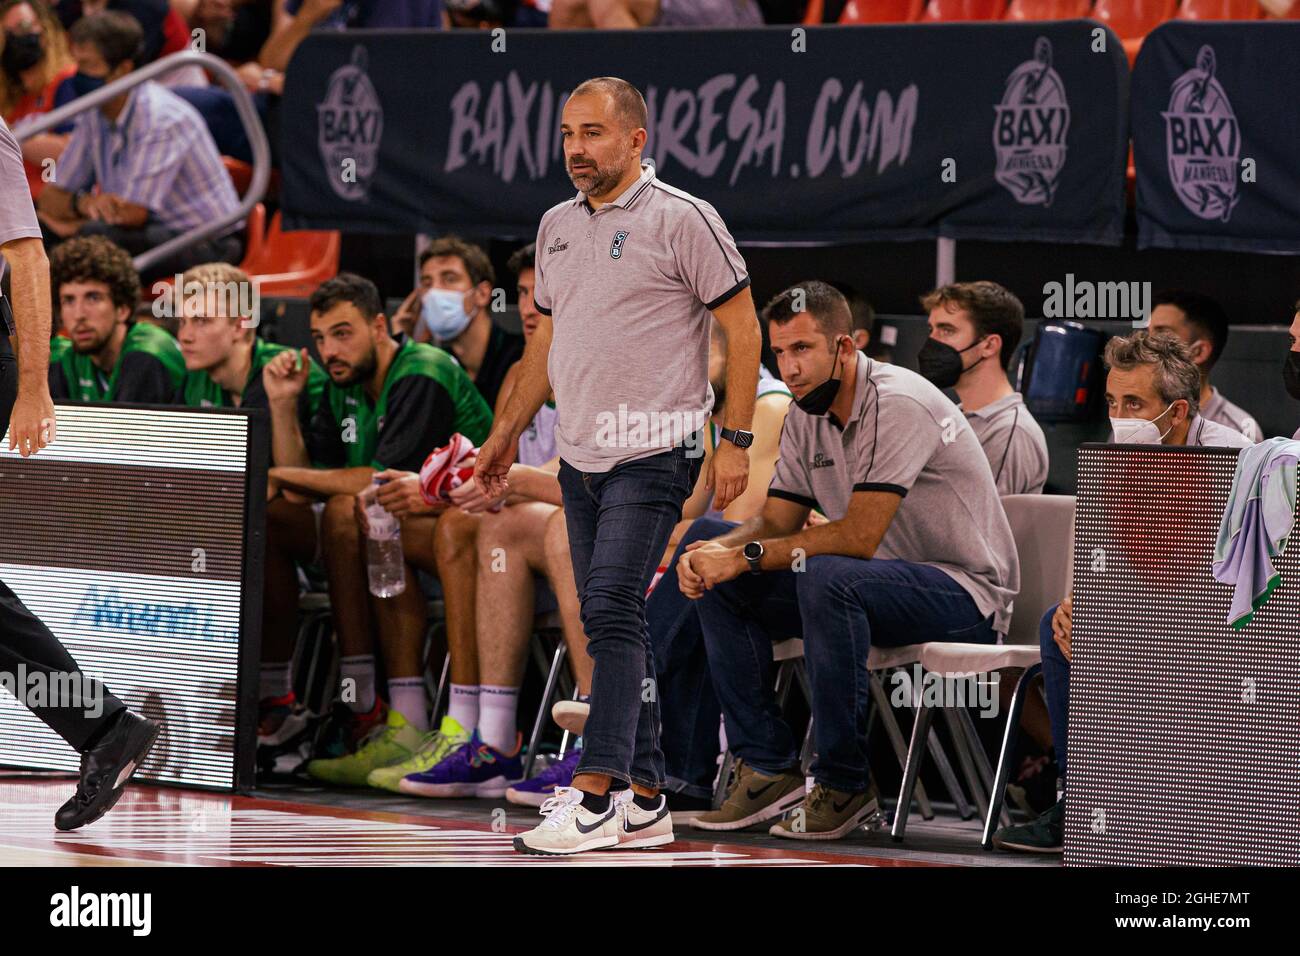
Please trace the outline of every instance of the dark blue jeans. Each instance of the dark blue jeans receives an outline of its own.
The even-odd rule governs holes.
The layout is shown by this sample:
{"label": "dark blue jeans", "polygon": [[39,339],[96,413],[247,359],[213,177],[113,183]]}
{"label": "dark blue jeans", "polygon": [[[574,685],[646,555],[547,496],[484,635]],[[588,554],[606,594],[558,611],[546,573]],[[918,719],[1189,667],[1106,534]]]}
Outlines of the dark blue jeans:
{"label": "dark blue jeans", "polygon": [[1066,774],[1067,752],[1070,664],[1056,643],[1052,632],[1051,621],[1059,605],[1050,608],[1041,619],[1039,629],[1043,679],[1053,741],[1060,779],[1064,781]]}
{"label": "dark blue jeans", "polygon": [[680,445],[670,451],[621,464],[604,473],[583,473],[562,460],[559,475],[573,566],[593,670],[589,717],[584,732],[584,750],[575,773],[595,773],[657,789],[664,785],[664,763],[659,744],[659,693],[646,623],[645,592],[698,475],[702,458]]}
{"label": "dark blue jeans", "polygon": [[680,542],[670,566],[647,600],[646,612],[658,681],[662,722],[661,743],[665,761],[666,789],[702,798],[710,798],[717,765],[721,709],[714,692],[696,603],[681,593],[676,572],[677,562],[690,542],[716,538],[737,526],[734,522],[704,516],[693,522]]}
{"label": "dark blue jeans", "polygon": [[771,641],[801,635],[813,699],[811,703],[817,756],[811,771],[818,782],[835,790],[858,793],[869,788],[866,735],[870,691],[867,664],[870,645],[897,646],[930,641],[993,643],[992,616],[984,617],[966,591],[943,571],[924,565],[898,560],[822,555],[807,559],[805,570],[746,574],[706,592],[696,604],[715,690],[723,711],[728,742],[735,755],[770,775],[793,767],[797,759],[796,739],[781,713],[774,694],[775,670]]}

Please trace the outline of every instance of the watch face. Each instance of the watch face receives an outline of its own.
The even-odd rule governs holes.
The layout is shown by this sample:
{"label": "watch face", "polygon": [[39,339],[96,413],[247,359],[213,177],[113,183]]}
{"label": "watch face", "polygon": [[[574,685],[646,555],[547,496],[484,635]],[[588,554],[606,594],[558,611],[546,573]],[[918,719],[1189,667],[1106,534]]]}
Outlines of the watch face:
{"label": "watch face", "polygon": [[761,557],[763,550],[761,545],[757,542],[750,542],[744,546],[743,553],[744,557],[751,560],[756,560]]}
{"label": "watch face", "polygon": [[751,447],[753,440],[753,434],[750,432],[739,430],[732,431],[731,441],[739,447],[744,448]]}

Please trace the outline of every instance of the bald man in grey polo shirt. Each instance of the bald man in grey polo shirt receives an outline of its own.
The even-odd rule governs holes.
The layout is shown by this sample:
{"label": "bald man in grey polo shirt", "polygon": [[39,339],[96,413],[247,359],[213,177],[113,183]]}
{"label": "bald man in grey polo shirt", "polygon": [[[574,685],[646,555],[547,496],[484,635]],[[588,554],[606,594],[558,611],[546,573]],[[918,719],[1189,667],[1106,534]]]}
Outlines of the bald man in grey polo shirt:
{"label": "bald man in grey polo shirt", "polygon": [[475,478],[490,495],[502,495],[519,436],[554,387],[558,413],[556,441],[572,562],[594,669],[582,757],[571,788],[558,788],[543,810],[546,821],[513,841],[525,853],[570,854],[593,848],[661,846],[673,840],[672,822],[660,790],[665,782],[653,657],[646,626],[644,594],[701,467],[702,433],[715,398],[707,379],[711,314],[725,331],[729,356],[725,421],[709,469],[717,507],[726,508],[746,487],[761,340],[744,261],[714,207],[657,179],[653,166],[641,163],[647,117],[644,99],[627,81],[603,76],[578,85],[564,105],[561,128],[568,174],[580,193],[544,213],[537,236],[534,304],[543,317],[528,344],[512,396],[478,455]]}
{"label": "bald man in grey polo shirt", "polygon": [[[984,454],[964,415],[939,389],[908,369],[876,362],[853,348],[849,308],[842,294],[823,282],[805,282],[780,294],[763,310],[773,352],[797,404],[785,419],[779,459],[761,515],[681,556],[677,568],[680,589],[692,599],[731,748],[744,765],[721,809],[696,816],[691,825],[708,830],[738,830],[796,811],[769,830],[773,836],[813,840],[837,839],[868,822],[880,809],[866,756],[869,648],[932,641],[991,642],[1005,629],[1020,580],[1016,547]],[[816,784],[806,795],[794,737],[775,700],[771,641],[794,634],[803,635],[817,757],[812,769]],[[823,525],[804,527],[813,506],[831,520]]]}

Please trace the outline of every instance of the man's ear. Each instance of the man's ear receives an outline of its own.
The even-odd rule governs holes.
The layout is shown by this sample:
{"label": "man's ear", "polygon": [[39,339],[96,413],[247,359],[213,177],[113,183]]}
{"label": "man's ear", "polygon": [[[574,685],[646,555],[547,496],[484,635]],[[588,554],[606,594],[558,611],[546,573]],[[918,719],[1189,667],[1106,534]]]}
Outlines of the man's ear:
{"label": "man's ear", "polygon": [[983,351],[986,356],[996,358],[1000,356],[1002,348],[1002,340],[1000,334],[992,333],[986,337],[982,344],[984,347]]}
{"label": "man's ear", "polygon": [[852,335],[855,347],[860,350],[865,350],[868,346],[870,342],[870,333],[864,329],[855,329]]}
{"label": "man's ear", "polygon": [[1197,339],[1188,347],[1193,363],[1199,367],[1203,365],[1208,361],[1212,349],[1212,345],[1207,339]]}
{"label": "man's ear", "polygon": [[1171,418],[1176,419],[1170,424],[1178,424],[1191,419],[1190,408],[1190,403],[1185,399],[1179,399],[1174,404],[1175,407],[1171,413]]}

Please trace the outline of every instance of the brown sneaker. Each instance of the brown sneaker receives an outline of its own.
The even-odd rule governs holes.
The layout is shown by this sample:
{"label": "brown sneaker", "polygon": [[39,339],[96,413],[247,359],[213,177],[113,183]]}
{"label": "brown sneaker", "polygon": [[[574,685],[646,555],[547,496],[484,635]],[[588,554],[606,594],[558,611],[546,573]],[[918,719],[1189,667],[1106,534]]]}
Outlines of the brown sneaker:
{"label": "brown sneaker", "polygon": [[799,774],[789,772],[774,776],[767,775],[741,762],[737,761],[733,783],[725,801],[720,809],[698,814],[688,821],[690,826],[704,830],[723,831],[739,830],[779,816],[801,802],[804,798],[805,778]]}
{"label": "brown sneaker", "polygon": [[867,791],[854,794],[831,789],[816,783],[802,803],[794,808],[789,817],[771,826],[769,833],[773,836],[804,840],[831,840],[838,839],[871,822],[879,816],[879,793],[872,782]]}

